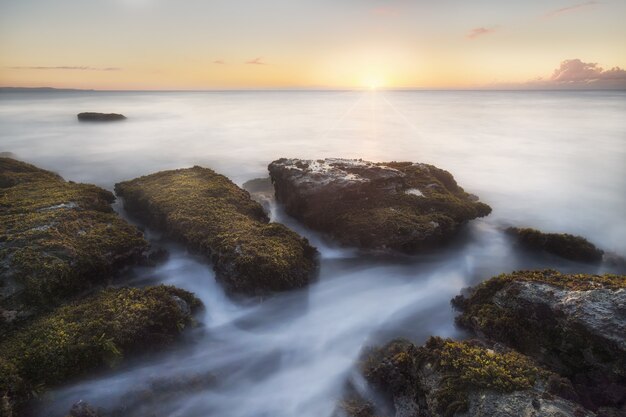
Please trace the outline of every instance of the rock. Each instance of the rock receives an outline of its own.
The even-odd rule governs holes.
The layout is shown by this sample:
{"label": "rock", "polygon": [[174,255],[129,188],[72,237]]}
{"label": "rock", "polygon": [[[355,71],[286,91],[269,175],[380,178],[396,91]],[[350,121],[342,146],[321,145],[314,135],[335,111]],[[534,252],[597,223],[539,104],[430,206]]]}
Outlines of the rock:
{"label": "rock", "polygon": [[492,208],[478,201],[459,187],[450,173],[430,165],[405,162],[373,163],[360,160],[334,159],[317,160],[279,159],[269,164],[269,171],[275,188],[277,201],[284,204],[287,213],[311,228],[317,230],[344,245],[377,250],[396,250],[408,253],[413,253],[434,248],[450,240],[463,224],[472,219],[488,215]]}
{"label": "rock", "polygon": [[513,236],[521,245],[527,249],[547,252],[569,260],[591,263],[598,263],[602,261],[604,252],[582,237],[569,234],[546,233],[530,228],[524,228],[510,227],[505,230],[509,235]]}
{"label": "rock", "polygon": [[584,405],[593,410],[603,406],[617,408],[626,407],[626,276],[577,274],[568,276],[553,270],[540,271],[521,271],[492,278],[470,290],[469,295],[456,297],[452,303],[463,312],[456,320],[461,326],[475,331],[479,336],[500,342],[534,358],[554,371],[571,379]]}
{"label": "rock", "polygon": [[123,114],[109,113],[85,112],[77,114],[78,121],[114,121],[125,120],[126,118]]}
{"label": "rock", "polygon": [[248,191],[252,199],[261,204],[266,214],[271,212],[272,203],[274,202],[274,190],[270,177],[265,178],[258,178],[247,181],[241,186],[244,190]]}
{"label": "rock", "polygon": [[80,400],[73,405],[67,417],[101,417],[101,414],[88,403],[84,401]]}
{"label": "rock", "polygon": [[191,249],[206,255],[212,259],[217,278],[229,293],[253,296],[262,296],[274,292],[304,287],[316,276],[318,252],[306,240],[281,224],[270,223],[261,206],[250,198],[249,194],[238,187],[227,178],[209,169],[197,167],[161,172],[117,184],[114,189],[124,200],[124,207],[133,215],[185,244]]}
{"label": "rock", "polygon": [[[425,417],[446,416],[481,417],[485,416],[498,417],[538,416],[549,417],[593,417],[594,413],[552,391],[548,379],[557,377],[537,365],[529,358],[514,351],[475,341],[460,342],[433,337],[423,346],[418,347],[407,341],[395,340],[381,348],[370,349],[360,363],[361,372],[370,385],[392,406],[392,412],[381,414],[399,417]],[[372,411],[371,402],[364,398],[358,406],[352,402],[349,409],[343,408],[351,416],[376,416],[381,415]],[[349,411],[357,410],[358,414]]]}
{"label": "rock", "polygon": [[0,398],[6,396],[14,409],[19,409],[30,400],[33,393],[62,383],[74,377],[116,365],[124,358],[143,352],[150,352],[172,343],[184,328],[192,324],[192,313],[200,307],[200,301],[190,293],[173,287],[158,286],[141,289],[131,288],[108,289],[80,302],[58,308],[48,315],[36,319],[0,342]]}
{"label": "rock", "polygon": [[94,185],[66,182],[58,175],[12,159],[0,157],[0,336],[21,319],[31,316],[34,312],[47,310],[73,296],[108,280],[112,273],[140,259],[149,245],[137,229],[123,220],[112,210],[111,205],[115,198],[113,194]]}

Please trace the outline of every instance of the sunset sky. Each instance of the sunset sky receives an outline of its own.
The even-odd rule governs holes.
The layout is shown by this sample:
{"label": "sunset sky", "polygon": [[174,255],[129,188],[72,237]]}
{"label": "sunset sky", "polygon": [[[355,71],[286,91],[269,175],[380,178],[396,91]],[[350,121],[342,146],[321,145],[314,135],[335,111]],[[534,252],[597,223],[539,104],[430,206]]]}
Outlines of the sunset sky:
{"label": "sunset sky", "polygon": [[106,89],[346,88],[570,88],[575,87],[626,88],[626,0],[589,1],[552,0],[548,1],[447,0],[433,1],[411,0],[317,0],[313,1],[279,0],[0,0],[0,86],[36,87],[41,86]]}

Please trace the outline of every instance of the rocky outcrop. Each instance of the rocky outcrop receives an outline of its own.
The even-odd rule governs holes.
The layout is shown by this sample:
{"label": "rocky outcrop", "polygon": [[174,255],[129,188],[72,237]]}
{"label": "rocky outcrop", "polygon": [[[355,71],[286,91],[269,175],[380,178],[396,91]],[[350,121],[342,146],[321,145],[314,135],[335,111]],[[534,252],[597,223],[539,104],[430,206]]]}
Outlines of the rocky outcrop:
{"label": "rocky outcrop", "polygon": [[71,297],[98,284],[106,283],[111,274],[143,257],[148,245],[139,231],[116,215],[110,206],[115,197],[109,192],[93,185],[67,182],[56,174],[19,161],[7,158],[0,158],[0,335],[22,319],[29,317],[38,311],[45,311]]}
{"label": "rocky outcrop", "polygon": [[456,182],[450,173],[431,165],[406,162],[373,163],[360,160],[332,159],[318,160],[280,159],[269,164],[269,170],[275,189],[277,200],[285,206],[286,212],[312,229],[320,231],[341,244],[376,250],[395,250],[410,253],[431,249],[446,242],[469,220],[488,215],[491,210],[485,203],[477,202],[478,198],[465,192]]}
{"label": "rocky outcrop", "polygon": [[94,121],[98,122],[113,121],[125,120],[126,118],[123,114],[109,113],[85,112],[77,114],[78,121]]}
{"label": "rocky outcrop", "polygon": [[569,275],[550,270],[542,271],[523,271],[498,276],[486,281],[470,290],[468,295],[455,298],[452,303],[463,312],[456,320],[462,326],[473,330],[481,337],[501,342],[534,358],[556,372],[571,379],[584,405],[593,410],[608,407],[624,411],[626,407],[626,276],[577,274]]}
{"label": "rocky outcrop", "polygon": [[173,342],[183,329],[192,323],[192,315],[200,306],[200,301],[187,291],[165,286],[158,286],[141,289],[130,288],[108,289],[81,302],[58,308],[51,313],[35,320],[0,342],[0,398],[5,398],[8,412],[21,409],[33,396],[50,387],[64,382],[71,378],[107,367],[113,367],[126,357],[143,352],[154,351]]}
{"label": "rocky outcrop", "polygon": [[477,341],[458,342],[439,338],[430,338],[424,346],[418,347],[407,341],[396,340],[381,348],[373,349],[367,352],[360,364],[361,372],[374,394],[367,398],[367,394],[355,396],[340,405],[341,412],[336,414],[354,417],[392,416],[397,417],[480,417],[484,416],[497,417],[539,416],[548,417],[590,417],[596,415],[575,402],[575,395],[569,382],[536,365],[530,358],[499,346],[489,346]]}
{"label": "rocky outcrop", "polygon": [[117,184],[115,190],[124,200],[124,205],[128,212],[185,244],[190,248],[210,257],[213,261],[217,279],[223,284],[228,292],[254,296],[303,287],[316,277],[318,252],[306,240],[281,224],[270,223],[261,206],[250,198],[249,194],[238,187],[227,178],[209,169],[197,167],[161,172]]}
{"label": "rocky outcrop", "polygon": [[556,255],[563,258],[575,261],[591,263],[598,263],[602,261],[604,252],[582,237],[569,234],[544,233],[535,229],[525,228],[510,227],[506,229],[507,234],[513,236],[518,243],[523,247],[530,250],[543,251]]}

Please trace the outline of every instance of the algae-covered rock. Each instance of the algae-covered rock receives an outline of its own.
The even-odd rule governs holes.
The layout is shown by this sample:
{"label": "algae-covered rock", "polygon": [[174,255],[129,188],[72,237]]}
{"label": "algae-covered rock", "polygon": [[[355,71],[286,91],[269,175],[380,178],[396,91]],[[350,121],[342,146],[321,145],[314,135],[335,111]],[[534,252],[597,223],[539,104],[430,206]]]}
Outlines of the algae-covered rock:
{"label": "algae-covered rock", "polygon": [[257,295],[303,287],[313,279],[317,268],[317,252],[306,240],[281,224],[270,223],[261,206],[250,198],[249,194],[238,187],[227,178],[209,169],[197,167],[161,172],[117,184],[115,190],[124,200],[124,206],[132,214],[156,228],[164,231],[170,236],[185,243],[190,248],[211,257],[218,278],[229,292],[250,295]]}
{"label": "algae-covered rock", "polygon": [[602,261],[604,252],[582,237],[564,233],[544,233],[535,229],[526,228],[508,227],[505,232],[514,237],[523,247],[531,250],[544,251],[561,257],[567,259],[581,262],[594,263]]}
{"label": "algae-covered rock", "polygon": [[[391,412],[382,414],[373,409],[367,399],[349,403],[350,407],[343,407],[346,414],[352,416],[388,415],[397,417],[440,416],[477,417],[481,416],[502,417],[534,416],[557,417],[582,417],[595,415],[568,398],[568,382],[538,366],[529,358],[514,351],[493,346],[487,346],[477,341],[459,342],[433,337],[423,346],[416,346],[405,340],[395,340],[383,347],[369,350],[360,364],[362,374],[378,394],[390,404]],[[359,413],[354,414],[350,411],[356,409]]]}
{"label": "algae-covered rock", "polygon": [[114,199],[113,194],[94,185],[66,182],[56,174],[19,161],[7,158],[0,158],[0,334],[13,323],[37,310],[45,310],[98,283],[105,282],[113,272],[141,258],[148,245],[139,231],[116,215],[110,206]]}
{"label": "algae-covered rock", "polygon": [[99,122],[112,121],[116,121],[125,120],[126,118],[123,114],[109,113],[87,112],[84,112],[77,115],[78,120],[83,121],[95,121]]}
{"label": "algae-covered rock", "polygon": [[472,329],[481,336],[504,343],[536,359],[558,373],[571,379],[584,404],[591,409],[604,406],[620,408],[626,406],[626,276],[609,275],[565,274],[550,270],[540,271],[521,271],[492,278],[470,290],[469,295],[456,297],[453,303],[463,312],[456,320],[461,326]]}
{"label": "algae-covered rock", "polygon": [[173,342],[186,326],[192,323],[192,313],[200,306],[200,302],[190,293],[173,287],[158,286],[141,289],[131,288],[108,289],[80,302],[61,307],[46,315],[38,318],[0,342],[0,398],[6,396],[11,407],[19,409],[36,393],[88,372],[117,365],[124,357],[144,352],[154,351]]}
{"label": "algae-covered rock", "polygon": [[430,249],[446,242],[458,231],[460,226],[472,219],[488,215],[492,209],[459,187],[450,173],[431,165],[406,162],[373,163],[360,160],[332,159],[319,160],[279,159],[269,164],[269,171],[275,188],[277,200],[285,206],[286,212],[311,228],[320,231],[341,244],[369,249],[391,249],[409,253]]}

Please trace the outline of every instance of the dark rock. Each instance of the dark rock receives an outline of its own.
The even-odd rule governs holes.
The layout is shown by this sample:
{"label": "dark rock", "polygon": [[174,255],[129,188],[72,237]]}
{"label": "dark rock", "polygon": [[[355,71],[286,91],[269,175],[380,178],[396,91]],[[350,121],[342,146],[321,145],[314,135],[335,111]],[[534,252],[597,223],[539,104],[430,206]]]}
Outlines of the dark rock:
{"label": "dark rock", "polygon": [[62,383],[72,378],[105,368],[116,366],[123,358],[143,352],[155,351],[172,343],[184,328],[192,324],[192,313],[200,307],[200,302],[190,293],[173,287],[157,286],[142,289],[130,288],[108,289],[78,303],[58,308],[48,315],[38,318],[0,342],[0,398],[7,396],[10,406],[18,410],[32,398],[33,394]]}
{"label": "dark rock", "polygon": [[121,268],[140,259],[149,245],[138,230],[123,220],[112,210],[111,205],[115,198],[113,194],[94,185],[66,182],[56,174],[13,159],[0,157],[0,335],[17,321],[30,316],[37,311],[44,311],[98,284],[106,283],[112,274]]}
{"label": "dark rock", "polygon": [[[475,341],[459,342],[432,337],[424,346],[418,347],[407,341],[396,340],[383,347],[367,351],[360,364],[362,374],[376,392],[383,395],[392,407],[391,417],[422,417],[447,416],[480,417],[484,416],[499,417],[537,416],[550,417],[593,417],[593,413],[577,404],[550,392],[547,381],[552,374],[534,363],[530,358],[513,351]],[[349,403],[350,407],[342,407],[346,415],[353,416],[377,416],[381,414],[372,410],[372,403],[365,399]]]}
{"label": "dark rock", "polygon": [[344,245],[376,250],[389,249],[410,253],[431,249],[450,240],[463,224],[472,219],[488,215],[492,209],[484,203],[476,202],[475,198],[459,187],[450,173],[430,165],[405,162],[373,163],[360,160],[332,159],[318,160],[280,159],[269,164],[269,171],[275,188],[277,200],[285,206],[286,212],[312,229],[320,231]]}
{"label": "dark rock", "polygon": [[101,417],[101,414],[88,403],[84,401],[80,400],[73,405],[67,417]]}
{"label": "dark rock", "polygon": [[85,112],[77,114],[78,121],[114,121],[125,120],[126,118],[123,114],[109,113]]}
{"label": "dark rock", "polygon": [[535,229],[525,228],[510,227],[506,229],[508,234],[512,236],[524,247],[528,249],[548,252],[566,259],[582,262],[593,263],[598,263],[602,261],[604,252],[582,237],[569,234],[544,233]]}
{"label": "dark rock", "polygon": [[238,187],[227,178],[209,169],[197,167],[186,169],[165,171],[117,184],[115,190],[124,200],[124,207],[135,216],[187,245],[191,249],[209,256],[213,261],[217,278],[229,292],[246,295],[261,296],[274,292],[304,287],[316,276],[318,252],[306,240],[281,224],[270,223],[261,206],[250,198],[249,194]]}
{"label": "dark rock", "polygon": [[626,276],[577,274],[567,275],[554,271],[522,271],[492,278],[471,290],[468,296],[458,296],[452,303],[463,312],[456,320],[463,327],[474,330],[479,336],[504,343],[536,359],[554,371],[568,378],[572,381],[581,401],[586,407],[594,410],[602,406],[618,408],[626,406]]}

